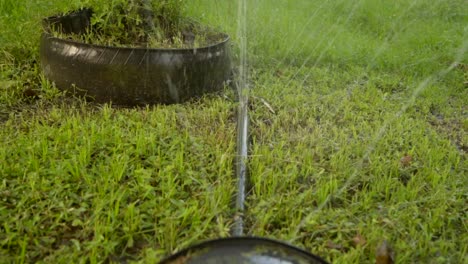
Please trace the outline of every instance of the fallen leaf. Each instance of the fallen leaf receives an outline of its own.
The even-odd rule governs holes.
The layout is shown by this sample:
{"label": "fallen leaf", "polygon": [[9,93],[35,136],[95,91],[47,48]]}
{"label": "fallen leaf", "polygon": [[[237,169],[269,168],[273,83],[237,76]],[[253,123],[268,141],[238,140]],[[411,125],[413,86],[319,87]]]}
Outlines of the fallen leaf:
{"label": "fallen leaf", "polygon": [[394,258],[394,252],[386,240],[384,240],[378,247],[376,251],[376,264],[393,264],[395,259]]}
{"label": "fallen leaf", "polygon": [[342,245],[331,242],[333,241],[328,240],[326,244],[326,247],[330,249],[342,250],[345,248]]}
{"label": "fallen leaf", "polygon": [[23,95],[25,98],[36,99],[40,96],[39,95],[38,91],[34,90],[30,88],[28,88],[23,91]]}
{"label": "fallen leaf", "polygon": [[357,234],[352,240],[355,246],[363,246],[367,243],[366,239],[362,236],[363,235]]}
{"label": "fallen leaf", "polygon": [[253,96],[252,98],[257,99],[259,99],[266,107],[272,114],[276,114],[276,112],[273,108],[270,103],[268,103],[265,99],[261,97],[257,97]]}
{"label": "fallen leaf", "polygon": [[400,159],[400,163],[403,167],[407,167],[410,166],[413,160],[413,157],[412,156],[407,154],[408,155],[406,155]]}

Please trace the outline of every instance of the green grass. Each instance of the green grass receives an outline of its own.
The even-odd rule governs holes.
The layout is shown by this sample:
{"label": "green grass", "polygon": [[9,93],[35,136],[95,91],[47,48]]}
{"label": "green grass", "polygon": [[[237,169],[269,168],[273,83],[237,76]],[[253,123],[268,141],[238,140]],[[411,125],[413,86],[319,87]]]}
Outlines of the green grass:
{"label": "green grass", "polygon": [[[467,8],[463,1],[314,1],[310,0],[284,1],[259,0],[249,3],[248,49],[250,62],[251,112],[251,155],[249,162],[252,189],[248,198],[247,234],[284,240],[336,263],[374,263],[376,247],[387,239],[397,254],[397,263],[463,263],[468,252],[467,199],[468,173],[467,148],[468,144],[467,73]],[[0,0],[0,262],[86,263],[130,261],[149,263],[201,240],[228,236],[233,220],[232,198],[235,194],[236,105],[231,90],[180,105],[127,109],[88,103],[59,91],[42,76],[38,62],[38,42],[41,18],[84,5],[87,1],[26,1]],[[237,41],[237,5],[235,1],[190,0],[187,13],[227,32]],[[358,245],[352,240],[359,235],[365,243]]]}

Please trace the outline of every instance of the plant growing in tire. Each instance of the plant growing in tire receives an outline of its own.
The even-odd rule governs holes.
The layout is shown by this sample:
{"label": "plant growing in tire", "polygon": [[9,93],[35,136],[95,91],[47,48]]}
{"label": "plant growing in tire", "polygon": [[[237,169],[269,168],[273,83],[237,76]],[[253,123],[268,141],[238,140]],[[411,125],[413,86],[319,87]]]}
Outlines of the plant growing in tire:
{"label": "plant growing in tire", "polygon": [[224,82],[230,77],[230,59],[228,46],[229,38],[226,34],[217,31],[184,16],[185,1],[181,0],[125,0],[103,1],[93,0],[91,7],[44,19],[44,33],[41,39],[41,64],[45,75],[61,89],[76,92],[98,102],[111,102],[118,105],[135,105],[179,103],[204,94],[222,89]]}

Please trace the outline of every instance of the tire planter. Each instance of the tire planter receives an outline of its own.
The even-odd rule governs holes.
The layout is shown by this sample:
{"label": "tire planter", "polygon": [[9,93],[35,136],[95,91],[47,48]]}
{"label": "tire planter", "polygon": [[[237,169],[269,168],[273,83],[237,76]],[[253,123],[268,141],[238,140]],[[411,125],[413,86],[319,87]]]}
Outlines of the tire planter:
{"label": "tire planter", "polygon": [[124,105],[128,106],[152,104],[164,104],[179,103],[212,92],[219,91],[230,76],[231,70],[229,50],[229,35],[222,34],[223,40],[210,46],[188,49],[167,49],[133,48],[93,45],[55,37],[51,33],[52,28],[59,29],[66,34],[72,33],[81,34],[89,27],[92,13],[91,9],[83,9],[61,16],[55,16],[44,19],[43,24],[45,31],[41,36],[40,51],[41,65],[44,75],[60,89],[74,92],[91,98],[100,103],[111,102],[115,105]]}

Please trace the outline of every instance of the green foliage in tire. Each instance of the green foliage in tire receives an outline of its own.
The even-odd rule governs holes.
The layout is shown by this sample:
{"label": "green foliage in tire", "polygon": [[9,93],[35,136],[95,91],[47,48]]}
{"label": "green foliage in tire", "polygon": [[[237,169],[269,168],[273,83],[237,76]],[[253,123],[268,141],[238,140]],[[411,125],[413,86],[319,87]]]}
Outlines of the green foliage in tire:
{"label": "green foliage in tire", "polygon": [[59,30],[55,33],[57,37],[63,38],[67,38],[86,43],[110,46],[151,47],[152,48],[187,48],[205,46],[220,40],[223,38],[219,33],[208,27],[199,24],[189,19],[184,16],[186,4],[185,0],[115,0],[111,1],[105,0],[88,0],[84,5],[92,7],[93,13],[91,20],[91,27],[87,30],[86,34],[72,35],[63,35]]}

